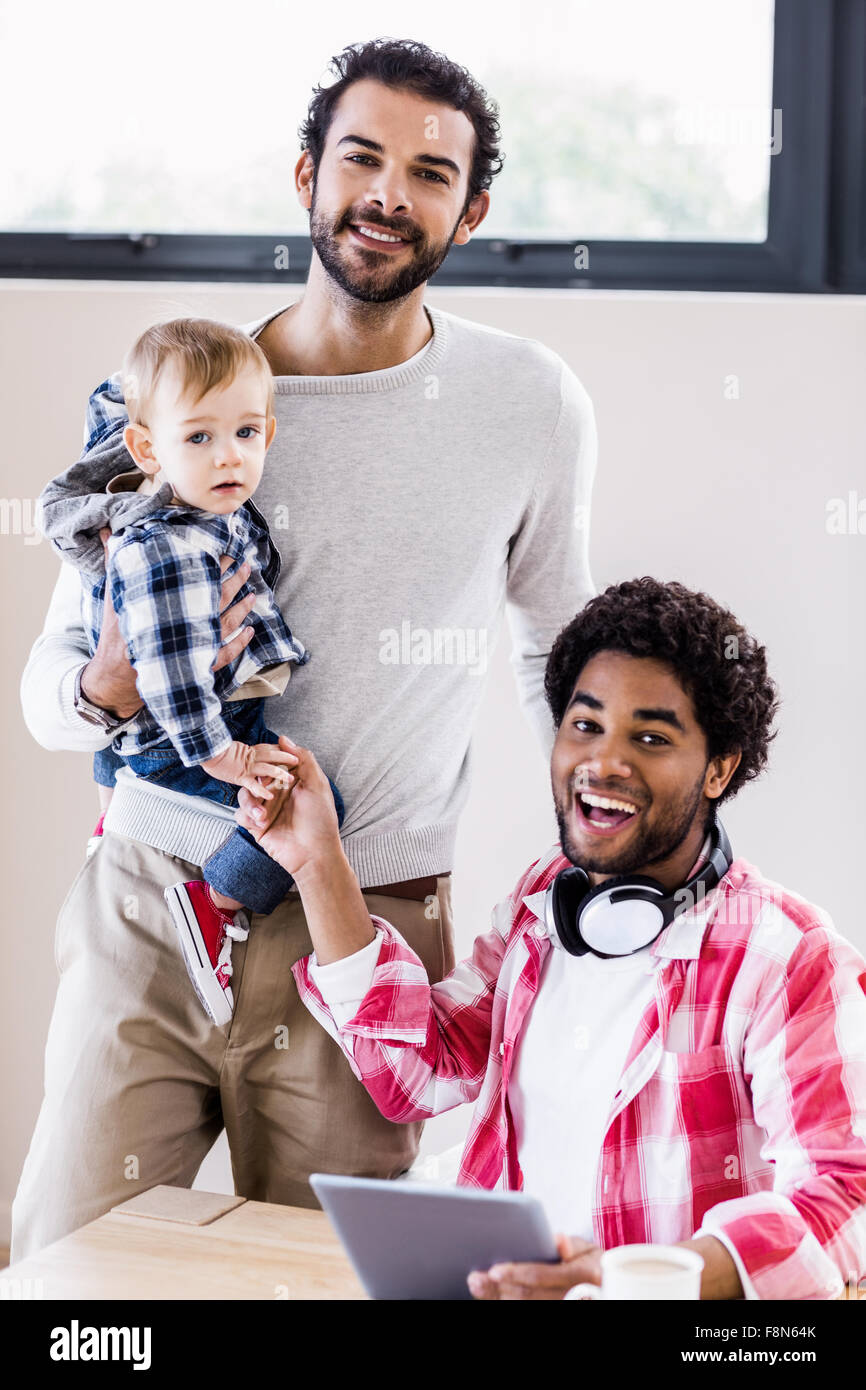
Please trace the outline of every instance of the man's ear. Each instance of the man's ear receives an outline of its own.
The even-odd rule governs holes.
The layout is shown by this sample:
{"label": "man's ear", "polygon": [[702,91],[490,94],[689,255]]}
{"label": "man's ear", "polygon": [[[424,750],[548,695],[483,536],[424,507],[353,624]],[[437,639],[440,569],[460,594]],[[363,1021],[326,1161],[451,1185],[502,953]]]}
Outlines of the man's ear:
{"label": "man's ear", "polygon": [[159,470],[159,465],[153,453],[153,446],[148,431],[144,426],[130,423],[125,428],[123,432],[124,442],[128,450],[141,470],[150,476],[155,475]]}
{"label": "man's ear", "polygon": [[310,211],[312,203],[312,188],[315,178],[315,167],[308,151],[304,151],[296,163],[295,170],[295,178],[298,200],[303,208]]}
{"label": "man's ear", "polygon": [[742,758],[742,751],[738,750],[728,755],[712,759],[708,766],[705,778],[704,795],[711,799],[718,799],[729,783]]}
{"label": "man's ear", "polygon": [[490,205],[490,195],[488,190],[482,190],[471,201],[460,223],[453,239],[454,243],[458,245],[466,244],[488,213]]}

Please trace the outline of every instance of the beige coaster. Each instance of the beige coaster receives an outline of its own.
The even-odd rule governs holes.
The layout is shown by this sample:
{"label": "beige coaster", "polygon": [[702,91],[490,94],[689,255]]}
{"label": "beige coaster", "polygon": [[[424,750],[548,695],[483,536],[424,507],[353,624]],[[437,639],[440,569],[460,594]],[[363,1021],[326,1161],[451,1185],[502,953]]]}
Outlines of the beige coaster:
{"label": "beige coaster", "polygon": [[246,1201],[244,1197],[174,1187],[167,1185],[158,1185],[110,1209],[114,1213],[125,1214],[200,1226],[208,1224]]}

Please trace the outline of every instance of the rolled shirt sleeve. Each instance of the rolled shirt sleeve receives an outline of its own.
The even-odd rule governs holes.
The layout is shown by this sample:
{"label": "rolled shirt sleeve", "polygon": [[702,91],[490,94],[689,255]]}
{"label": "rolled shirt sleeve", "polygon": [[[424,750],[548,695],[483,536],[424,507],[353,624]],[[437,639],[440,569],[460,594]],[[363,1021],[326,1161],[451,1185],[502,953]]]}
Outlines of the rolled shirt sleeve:
{"label": "rolled shirt sleeve", "polygon": [[710,1235],[714,1236],[725,1247],[732,1258],[736,1267],[743,1289],[745,1300],[756,1300],[760,1297],[750,1277],[745,1264],[736,1247],[724,1229],[708,1230],[702,1226],[695,1234],[695,1238]]}
{"label": "rolled shirt sleeve", "polygon": [[377,928],[374,940],[356,952],[339,960],[323,966],[318,963],[314,952],[309,962],[309,976],[318,989],[338,1028],[348,1022],[357,1012],[371,987],[380,952],[383,933],[382,928]]}
{"label": "rolled shirt sleeve", "polygon": [[[331,979],[337,981],[326,999],[311,966],[311,957],[303,957],[291,967],[302,1002],[342,1049],[355,1075],[362,1081],[383,1115],[397,1123],[426,1118],[478,1098],[489,1062],[493,998],[507,939],[513,904],[507,899],[494,909],[492,929],[475,940],[471,957],[459,963],[445,979],[431,986],[424,965],[395,927],[380,917],[371,917],[379,941],[363,949],[370,952],[364,968],[372,967],[370,982],[362,1001],[343,1019],[330,1006],[335,994],[352,996],[344,1001],[346,1009],[357,1001],[355,993],[366,978],[358,965],[358,976],[334,970]],[[315,967],[316,974],[334,967]],[[375,944],[378,952],[374,960],[371,947]]]}
{"label": "rolled shirt sleeve", "polygon": [[815,1299],[839,1297],[847,1282],[857,1281],[866,1269],[866,963],[849,943],[833,930],[818,927],[802,934],[775,986],[760,993],[744,1044],[743,1071],[750,1078],[754,1116],[767,1135],[761,1155],[774,1166],[774,1188],[719,1203],[704,1214],[698,1235],[717,1235],[735,1257],[747,1297],[778,1299]]}

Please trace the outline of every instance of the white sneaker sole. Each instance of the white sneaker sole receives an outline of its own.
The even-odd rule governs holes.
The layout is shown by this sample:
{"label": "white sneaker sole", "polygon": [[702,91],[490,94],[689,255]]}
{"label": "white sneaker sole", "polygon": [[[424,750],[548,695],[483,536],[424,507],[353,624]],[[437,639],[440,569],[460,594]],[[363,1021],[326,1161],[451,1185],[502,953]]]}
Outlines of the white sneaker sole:
{"label": "white sneaker sole", "polygon": [[220,1027],[231,1021],[233,1014],[233,997],[229,986],[224,991],[216,977],[188,894],[181,884],[164,889],[164,895],[178,934],[187,970],[200,1000],[215,1024]]}

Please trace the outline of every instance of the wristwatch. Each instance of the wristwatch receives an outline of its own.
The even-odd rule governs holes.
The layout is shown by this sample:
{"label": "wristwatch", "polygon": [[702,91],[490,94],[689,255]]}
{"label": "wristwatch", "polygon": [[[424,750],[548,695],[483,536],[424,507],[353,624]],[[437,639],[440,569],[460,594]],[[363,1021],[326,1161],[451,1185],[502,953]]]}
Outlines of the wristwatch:
{"label": "wristwatch", "polygon": [[81,688],[81,678],[84,667],[80,667],[76,675],[74,685],[73,701],[75,709],[83,719],[108,731],[128,722],[110,715],[104,710],[91,703],[83,694]]}

